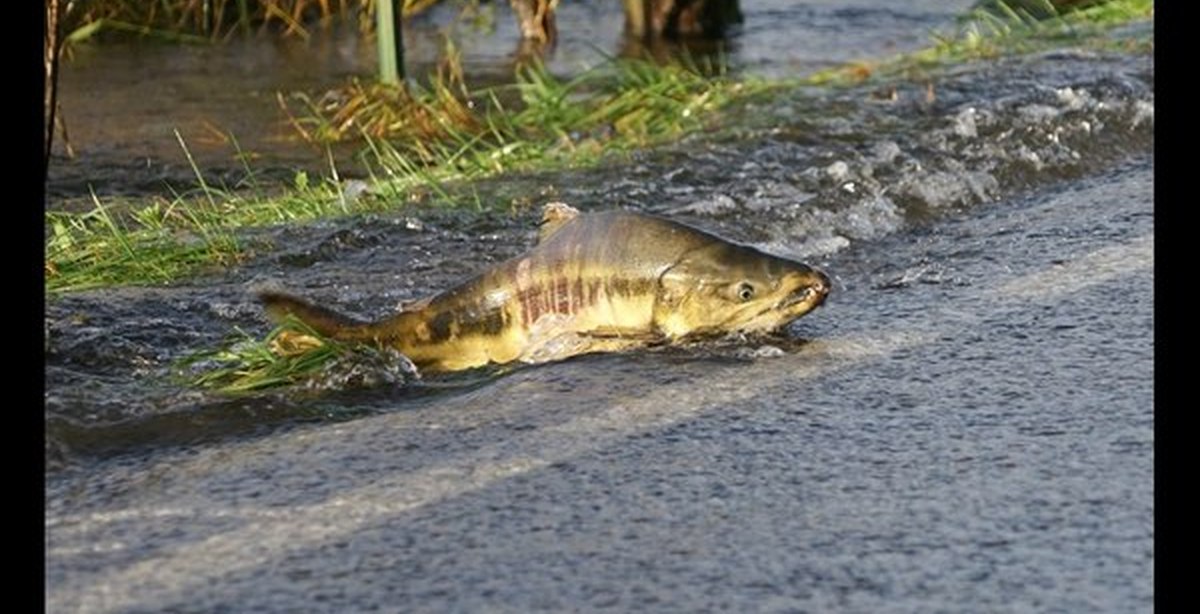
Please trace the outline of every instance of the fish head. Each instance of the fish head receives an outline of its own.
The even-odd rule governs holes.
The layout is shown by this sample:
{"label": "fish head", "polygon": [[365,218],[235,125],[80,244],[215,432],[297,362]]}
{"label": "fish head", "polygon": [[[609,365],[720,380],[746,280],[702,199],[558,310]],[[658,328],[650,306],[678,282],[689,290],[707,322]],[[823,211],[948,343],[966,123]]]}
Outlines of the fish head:
{"label": "fish head", "polygon": [[673,338],[694,335],[709,335],[740,332],[751,333],[777,330],[821,305],[831,289],[831,281],[823,272],[804,263],[768,254],[750,247],[720,241],[688,251],[659,277],[658,294],[655,306],[655,323],[661,333]]}

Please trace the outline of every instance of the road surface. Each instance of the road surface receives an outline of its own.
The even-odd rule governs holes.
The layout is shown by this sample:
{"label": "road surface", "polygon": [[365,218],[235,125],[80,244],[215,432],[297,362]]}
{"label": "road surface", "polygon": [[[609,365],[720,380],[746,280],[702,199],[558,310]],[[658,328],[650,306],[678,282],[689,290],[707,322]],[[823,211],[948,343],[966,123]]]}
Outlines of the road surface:
{"label": "road surface", "polygon": [[585,357],[510,373],[491,383],[345,422],[302,425],[243,438],[122,455],[47,478],[47,612],[252,611],[509,612],[549,611],[966,612],[1027,611],[1150,612],[1153,606],[1153,158],[1145,155],[1118,168],[862,245],[824,263],[838,284],[828,304],[793,327],[809,343],[779,351],[761,346],[758,357],[665,352]]}

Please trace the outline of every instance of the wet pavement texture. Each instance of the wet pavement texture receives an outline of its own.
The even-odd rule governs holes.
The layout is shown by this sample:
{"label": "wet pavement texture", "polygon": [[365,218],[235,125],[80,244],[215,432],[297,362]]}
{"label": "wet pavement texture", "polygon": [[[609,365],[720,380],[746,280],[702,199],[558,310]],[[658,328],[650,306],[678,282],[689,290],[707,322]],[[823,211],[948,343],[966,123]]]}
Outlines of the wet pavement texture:
{"label": "wet pavement texture", "polygon": [[[505,177],[473,186],[495,208],[487,213],[407,207],[395,213],[255,231],[265,247],[243,267],[169,287],[116,289],[63,295],[46,305],[46,595],[48,611],[632,611],[1150,611],[1153,573],[1153,65],[1150,57],[1063,51],[955,68],[928,81],[897,82],[894,90],[801,91],[761,104],[719,132],[609,168]],[[532,241],[538,203],[562,199],[585,210],[628,207],[664,214],[823,268],[836,279],[830,301],[789,328],[790,340],[588,356],[536,367],[431,378],[400,388],[305,394],[288,391],[229,398],[189,389],[171,378],[175,359],[216,344],[238,327],[259,335],[268,329],[249,290],[269,282],[359,316],[377,317],[524,250]]]}
{"label": "wet pavement texture", "polygon": [[661,352],[592,356],[516,371],[484,385],[390,412],[252,437],[117,456],[53,476],[47,491],[47,600],[51,611],[375,610],[390,611],[733,610],[776,611],[1149,611],[1152,606],[1153,532],[1153,260],[1152,160],[1143,158],[1112,171],[886,239],[827,262],[840,287],[826,306],[793,326],[808,342],[793,351],[736,359]]}

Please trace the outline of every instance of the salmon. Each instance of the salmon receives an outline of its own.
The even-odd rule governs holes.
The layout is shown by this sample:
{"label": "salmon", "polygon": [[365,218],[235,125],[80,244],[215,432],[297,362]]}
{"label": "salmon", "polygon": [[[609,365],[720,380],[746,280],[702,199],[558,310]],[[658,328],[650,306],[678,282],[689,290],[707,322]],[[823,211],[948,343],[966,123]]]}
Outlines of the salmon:
{"label": "salmon", "polygon": [[816,268],[723,239],[708,232],[657,216],[622,210],[582,214],[562,203],[546,205],[538,244],[525,253],[489,269],[455,287],[407,306],[403,310],[373,322],[360,321],[284,293],[273,291],[259,293],[269,315],[278,321],[291,314],[320,334],[336,340],[392,347],[407,356],[423,372],[453,371],[516,361],[538,363],[590,352],[621,351],[651,345],[726,334],[766,332],[779,329],[823,304],[831,288],[830,278]]}

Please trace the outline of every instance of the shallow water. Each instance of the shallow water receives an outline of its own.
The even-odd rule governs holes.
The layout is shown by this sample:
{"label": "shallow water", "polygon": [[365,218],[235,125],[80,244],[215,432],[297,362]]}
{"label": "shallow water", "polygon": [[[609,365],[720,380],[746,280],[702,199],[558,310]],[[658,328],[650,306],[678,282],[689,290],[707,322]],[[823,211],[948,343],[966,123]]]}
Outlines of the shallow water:
{"label": "shallow water", "polygon": [[67,294],[47,306],[47,419],[52,465],[68,455],[166,441],[219,438],[274,424],[321,418],[306,398],[273,397],[270,411],[256,411],[256,401],[230,402],[185,389],[171,379],[173,362],[193,351],[212,347],[237,328],[260,334],[267,328],[251,290],[264,285],[279,286],[369,320],[390,312],[401,303],[429,296],[526,249],[532,243],[538,203],[557,198],[585,210],[627,207],[665,215],[784,256],[813,262],[840,276],[829,260],[988,202],[1041,185],[1082,177],[1150,148],[1153,138],[1153,73],[1149,58],[1058,54],[980,66],[940,80],[938,101],[927,106],[921,84],[899,92],[897,102],[879,105],[866,90],[850,90],[818,100],[800,92],[761,108],[741,123],[740,134],[723,140],[687,142],[620,167],[511,177],[474,184],[474,189],[496,205],[521,194],[515,213],[412,209],[385,216],[366,216],[274,229],[257,237],[273,246],[263,256],[225,274],[163,288],[128,288]]}
{"label": "shallow water", "polygon": [[[330,164],[323,150],[305,144],[290,124],[277,99],[297,91],[316,95],[355,76],[371,77],[377,60],[373,40],[361,38],[352,23],[314,29],[309,41],[268,36],[235,39],[225,45],[200,46],[135,43],[86,44],[77,46],[62,68],[61,98],[75,160],[56,155],[47,188],[51,206],[86,200],[90,188],[101,196],[166,193],[166,185],[190,186],[195,178],[175,134],[177,129],[209,182],[236,185],[246,174],[241,158],[264,180],[288,180],[296,166],[327,174]],[[970,2],[875,2],[762,0],[745,4],[745,24],[734,33],[725,51],[732,69],[770,76],[800,75],[852,59],[877,57],[926,44],[933,29],[948,27]],[[510,80],[517,46],[517,32],[507,3],[497,2],[483,7],[492,27],[481,29],[456,21],[458,10],[446,3],[408,22],[404,33],[407,71],[416,78],[432,72],[443,52],[443,33],[448,32],[461,52],[469,83],[477,85]],[[623,37],[620,2],[583,0],[563,3],[559,11],[560,42],[548,58],[550,71],[567,76],[631,50]],[[354,174],[355,144],[334,149],[340,172]]]}
{"label": "shallow water", "polygon": [[[1154,66],[1150,57],[1068,51],[964,66],[880,96],[870,88],[794,93],[751,110],[714,137],[691,139],[611,168],[506,177],[473,186],[493,208],[488,213],[407,208],[388,215],[319,222],[261,232],[275,247],[237,269],[168,286],[73,293],[50,300],[46,320],[46,602],[56,611],[362,610],[404,603],[409,611],[713,610],[971,611],[1022,610],[1151,611],[1153,559],[1153,208]],[[231,399],[188,389],[171,379],[175,359],[213,346],[237,327],[261,335],[268,327],[250,291],[259,284],[278,284],[349,313],[374,318],[522,251],[532,242],[537,204],[562,199],[585,210],[628,207],[667,215],[823,268],[836,279],[831,299],[776,340],[583,357],[538,367],[427,378],[413,385],[331,393],[276,392]]]}
{"label": "shallow water", "polygon": [[[514,372],[413,400],[400,393],[293,401],[311,413],[280,427],[270,397],[243,406],[243,424],[261,416],[259,432],[204,433],[196,423],[230,418],[211,409],[190,413],[169,430],[197,440],[144,442],[121,453],[106,449],[47,477],[47,603],[52,610],[365,610],[404,602],[406,611],[738,610],[762,608],[896,612],[1028,610],[1153,611],[1153,160],[1141,156],[1120,167],[1023,198],[1004,200],[834,256],[824,264],[839,275],[838,292],[824,308],[796,323],[791,333],[811,341],[771,357],[685,350],[589,356]],[[323,406],[359,414],[312,419]]]}

